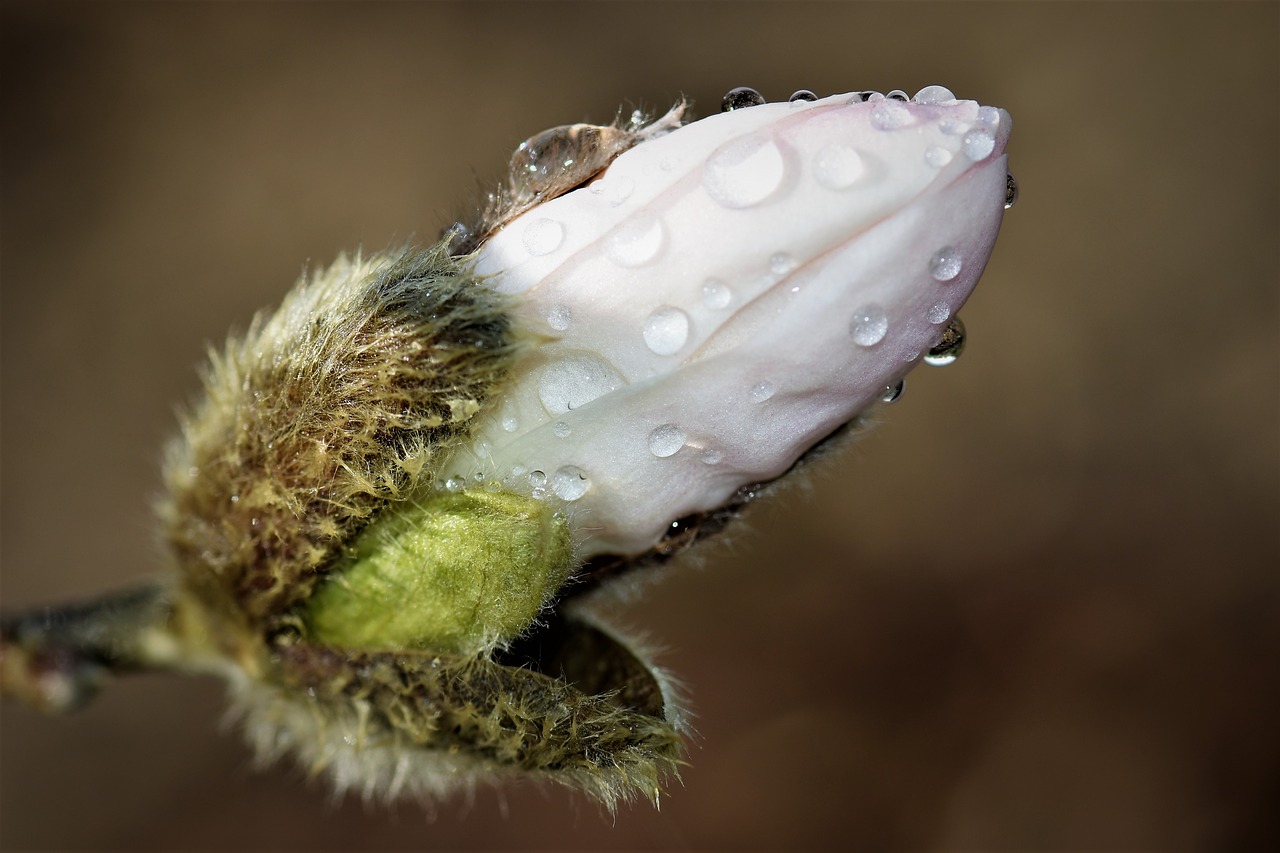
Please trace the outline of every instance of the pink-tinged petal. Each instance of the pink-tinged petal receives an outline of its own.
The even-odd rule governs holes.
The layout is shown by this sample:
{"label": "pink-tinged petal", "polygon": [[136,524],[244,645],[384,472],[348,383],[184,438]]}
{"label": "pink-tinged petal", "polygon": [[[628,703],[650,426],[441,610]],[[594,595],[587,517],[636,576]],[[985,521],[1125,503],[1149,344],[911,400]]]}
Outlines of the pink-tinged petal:
{"label": "pink-tinged petal", "polygon": [[973,290],[992,250],[1005,206],[1009,115],[929,86],[913,101],[851,95],[767,104],[715,115],[645,141],[621,155],[591,185],[534,207],[505,225],[478,253],[477,266],[496,289],[514,295],[517,323],[537,337],[491,414],[448,468],[456,476],[486,480],[563,502],[581,530],[583,555],[641,553],[654,546],[676,519],[722,507],[742,485],[778,478],[811,447],[880,399],[934,346]]}

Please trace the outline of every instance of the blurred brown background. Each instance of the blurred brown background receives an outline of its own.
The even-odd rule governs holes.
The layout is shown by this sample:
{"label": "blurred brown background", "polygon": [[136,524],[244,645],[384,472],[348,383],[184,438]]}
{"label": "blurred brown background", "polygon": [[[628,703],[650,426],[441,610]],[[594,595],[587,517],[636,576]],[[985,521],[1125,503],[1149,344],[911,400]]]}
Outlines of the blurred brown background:
{"label": "blurred brown background", "polygon": [[220,733],[221,685],[148,676],[115,684],[85,713],[57,720],[5,706],[0,724],[0,842],[6,849],[535,847],[1170,848],[1260,847],[1272,839],[1280,785],[1278,570],[1280,566],[1280,251],[1277,4],[548,5],[4,3],[1,14],[3,415],[2,594],[6,610],[109,590],[159,566],[147,506],[175,404],[193,394],[203,347],[280,297],[306,263],[325,263],[342,249],[432,238],[527,135],[557,123],[610,120],[620,102],[663,108],[683,92],[705,115],[731,86],[752,85],[777,100],[795,90],[916,89],[933,82],[1012,112],[1011,167],[1023,187],[982,285],[965,312],[970,348],[955,367],[918,370],[881,427],[804,489],[756,510],[732,542],[677,570],[622,615],[666,646],[662,661],[688,681],[699,717],[690,767],[657,812],[641,803],[610,818],[563,790],[518,786],[443,805],[432,823],[410,804],[389,813],[351,801],[335,807],[291,767],[256,774],[235,734]]}

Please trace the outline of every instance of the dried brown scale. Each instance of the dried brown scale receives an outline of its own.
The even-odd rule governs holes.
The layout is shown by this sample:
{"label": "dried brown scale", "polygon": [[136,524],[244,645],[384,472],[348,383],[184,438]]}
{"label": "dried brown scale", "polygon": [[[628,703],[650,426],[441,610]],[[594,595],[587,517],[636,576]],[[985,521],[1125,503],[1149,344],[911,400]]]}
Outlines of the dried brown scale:
{"label": "dried brown scale", "polygon": [[[342,545],[386,502],[403,499],[428,476],[430,460],[465,438],[468,426],[513,354],[498,295],[476,283],[441,249],[370,260],[340,261],[290,296],[273,316],[257,318],[243,337],[230,342],[224,354],[213,353],[206,377],[207,400],[183,421],[184,442],[174,447],[165,469],[171,497],[160,506],[166,534],[186,581],[205,599],[221,600],[251,625],[282,614],[306,598],[322,570]],[[313,317],[285,338],[286,324],[301,311]]]}

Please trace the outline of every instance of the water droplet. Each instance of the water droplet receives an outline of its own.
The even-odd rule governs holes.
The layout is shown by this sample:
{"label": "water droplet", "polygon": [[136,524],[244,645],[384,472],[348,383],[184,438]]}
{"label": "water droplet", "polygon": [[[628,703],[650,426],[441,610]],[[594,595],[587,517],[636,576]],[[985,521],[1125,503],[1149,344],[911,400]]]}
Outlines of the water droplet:
{"label": "water droplet", "polygon": [[625,175],[619,175],[615,177],[601,178],[591,183],[588,188],[591,193],[601,196],[610,206],[618,206],[631,196],[635,187],[634,179]]}
{"label": "water droplet", "polygon": [[779,276],[783,276],[791,272],[795,267],[795,263],[792,257],[788,253],[782,252],[778,252],[771,255],[769,259],[769,267],[771,272]]}
{"label": "water droplet", "polygon": [[526,466],[519,464],[515,464],[510,470],[510,476],[513,478],[517,478],[525,474],[527,470]]}
{"label": "water droplet", "polygon": [[892,90],[885,96],[888,99],[905,102],[905,101],[909,100],[908,95],[902,90]]}
{"label": "water droplet", "polygon": [[926,313],[926,318],[930,324],[939,325],[947,321],[952,313],[949,305],[943,302],[938,302],[931,306]]}
{"label": "water droplet", "polygon": [[676,424],[668,423],[655,428],[649,435],[648,444],[651,453],[655,456],[661,458],[669,457],[677,453],[684,445],[686,441],[686,435]]}
{"label": "water droplet", "polygon": [[900,380],[896,383],[891,385],[886,385],[880,396],[880,400],[885,403],[891,403],[897,400],[901,396],[905,389],[905,378]]}
{"label": "water droplet", "polygon": [[549,311],[547,319],[548,325],[553,329],[557,331],[564,331],[568,329],[571,323],[572,317],[570,309],[566,306],[560,305],[556,305]]}
{"label": "water droplet", "polygon": [[1006,192],[1004,208],[1009,209],[1015,205],[1019,195],[1019,191],[1016,179],[1011,173],[1007,173],[1006,180]]}
{"label": "water droplet", "polygon": [[844,189],[856,183],[862,176],[865,170],[861,155],[851,146],[840,144],[831,144],[818,151],[814,158],[813,167],[814,176],[818,183],[830,189]]}
{"label": "water droplet", "polygon": [[927,148],[924,155],[926,163],[935,168],[942,168],[949,164],[952,159],[952,153],[944,147],[933,145]]}
{"label": "water droplet", "polygon": [[457,492],[463,489],[466,484],[465,478],[461,476],[456,475],[447,479],[445,483],[445,490],[452,492]]}
{"label": "water droplet", "polygon": [[664,233],[661,221],[650,213],[638,212],[625,221],[607,238],[606,251],[611,260],[621,266],[628,267],[640,266],[653,259],[662,247],[664,240]]}
{"label": "water droplet", "polygon": [[721,310],[728,307],[732,299],[732,291],[724,281],[713,278],[704,282],[702,292],[703,304],[708,308],[714,310]]}
{"label": "water droplet", "polygon": [[537,387],[540,401],[547,412],[553,415],[559,415],[582,406],[622,386],[624,382],[622,378],[610,365],[590,354],[579,354],[549,363],[541,369]]}
{"label": "water droplet", "polygon": [[915,96],[914,99],[917,103],[926,104],[940,104],[956,100],[955,95],[946,87],[935,85],[923,87]]}
{"label": "water droplet", "polygon": [[983,106],[979,108],[977,119],[977,123],[993,130],[999,126],[1000,120],[1000,111],[997,107]]}
{"label": "water droplet", "polygon": [[592,483],[584,470],[576,466],[569,465],[559,468],[552,477],[551,484],[552,491],[561,499],[567,501],[575,501],[582,497],[587,491]]}
{"label": "water droplet", "polygon": [[929,270],[932,277],[941,282],[951,281],[959,274],[962,264],[961,254],[953,246],[945,246],[933,255],[929,263]]}
{"label": "water droplet", "polygon": [[749,87],[736,87],[728,92],[722,99],[721,112],[729,112],[735,110],[764,104],[767,100],[756,90]]}
{"label": "water droplet", "polygon": [[870,92],[856,92],[852,94],[848,103],[852,105],[860,104],[868,100]]}
{"label": "water droplet", "polygon": [[564,239],[564,227],[560,222],[547,218],[536,218],[526,226],[521,239],[526,249],[531,255],[538,256],[549,254],[559,248]]}
{"label": "water droplet", "polygon": [[934,366],[944,366],[953,363],[962,353],[965,343],[965,328],[959,317],[953,317],[947,327],[938,344],[930,348],[924,358],[925,363]]}
{"label": "water droplet", "polygon": [[794,92],[788,99],[791,104],[799,104],[816,101],[818,98],[816,94],[810,90],[804,89]]}
{"label": "water droplet", "polygon": [[762,381],[755,384],[750,390],[749,395],[752,402],[761,403],[769,399],[775,394],[776,390],[775,386],[770,382],[766,381]]}
{"label": "water droplet", "polygon": [[912,118],[910,110],[899,100],[886,98],[875,105],[871,113],[871,125],[876,129],[888,131],[900,129],[910,123]]}
{"label": "water droplet", "polygon": [[965,133],[968,129],[968,125],[956,119],[945,119],[939,123],[939,129],[943,134],[951,136],[957,136]]}
{"label": "water droplet", "polygon": [[671,306],[662,306],[651,313],[644,323],[643,338],[650,350],[659,355],[671,355],[679,351],[686,343],[690,329],[690,321],[688,315],[681,309]]}
{"label": "water droplet", "polygon": [[994,137],[989,129],[980,127],[972,130],[963,137],[962,150],[966,157],[976,162],[980,161],[988,157],[993,152],[995,144]]}
{"label": "water droplet", "polygon": [[531,486],[537,488],[545,486],[547,480],[547,476],[542,470],[534,470],[529,473],[528,480]]}
{"label": "water droplet", "polygon": [[511,416],[506,416],[501,420],[501,425],[504,430],[510,432],[514,432],[518,429],[519,423],[515,417]]}
{"label": "water droplet", "polygon": [[722,460],[722,455],[719,451],[712,449],[707,449],[702,452],[700,458],[703,463],[709,465],[714,465],[719,464]]}
{"label": "water droplet", "polygon": [[729,208],[743,208],[757,204],[769,197],[781,184],[784,176],[785,164],[781,151],[769,137],[758,134],[752,134],[731,141],[717,148],[709,157],[702,176],[702,183],[709,196],[718,203]]}
{"label": "water droplet", "polygon": [[851,336],[855,344],[864,347],[874,346],[883,340],[888,330],[888,318],[884,309],[878,304],[871,303],[861,307],[855,311],[850,328]]}
{"label": "water droplet", "polygon": [[560,438],[566,438],[571,434],[572,430],[569,424],[563,421],[558,421],[553,424],[553,433]]}

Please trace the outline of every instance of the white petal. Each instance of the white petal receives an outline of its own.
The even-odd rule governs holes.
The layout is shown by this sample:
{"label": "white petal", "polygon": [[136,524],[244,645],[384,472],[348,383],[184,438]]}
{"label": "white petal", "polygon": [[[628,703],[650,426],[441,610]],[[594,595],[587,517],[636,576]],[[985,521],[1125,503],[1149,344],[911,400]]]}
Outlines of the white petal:
{"label": "white petal", "polygon": [[[676,518],[721,507],[740,486],[781,476],[807,449],[880,398],[942,334],[935,320],[942,306],[954,316],[977,282],[994,243],[1004,208],[1008,114],[967,101],[920,104],[886,99],[864,103],[843,94],[804,105],[768,104],[713,116],[642,143],[619,157],[593,185],[540,205],[505,226],[479,251],[478,266],[499,290],[516,295],[518,323],[546,339],[518,365],[512,385],[449,470],[564,499],[584,534],[583,554],[637,554],[651,548]],[[536,238],[551,221],[562,228],[557,246]]]}

